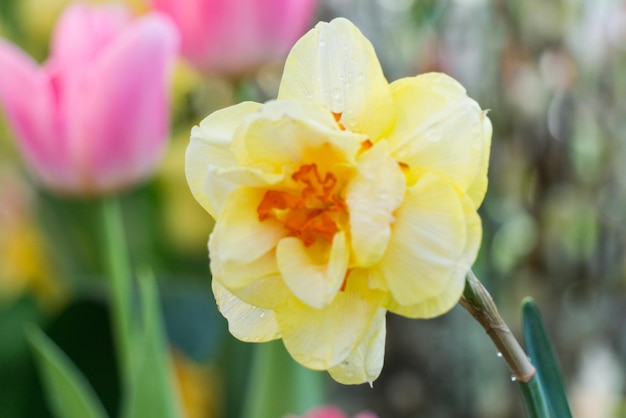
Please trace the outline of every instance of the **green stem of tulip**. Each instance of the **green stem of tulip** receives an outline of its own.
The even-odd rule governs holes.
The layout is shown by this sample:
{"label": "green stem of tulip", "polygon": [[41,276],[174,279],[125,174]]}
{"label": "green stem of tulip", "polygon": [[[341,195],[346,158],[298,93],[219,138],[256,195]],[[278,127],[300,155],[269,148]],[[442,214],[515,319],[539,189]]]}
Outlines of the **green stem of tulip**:
{"label": "green stem of tulip", "polygon": [[467,275],[464,293],[460,300],[460,304],[479,322],[493,342],[502,356],[511,371],[513,377],[517,382],[524,383],[530,382],[536,374],[535,368],[509,328],[502,318],[491,296],[471,270]]}
{"label": "green stem of tulip", "polygon": [[118,365],[123,383],[128,384],[131,380],[132,335],[131,331],[132,305],[132,288],[130,263],[127,249],[124,225],[120,201],[113,197],[102,200],[102,211],[106,251],[107,273],[110,283],[112,324],[118,359]]}

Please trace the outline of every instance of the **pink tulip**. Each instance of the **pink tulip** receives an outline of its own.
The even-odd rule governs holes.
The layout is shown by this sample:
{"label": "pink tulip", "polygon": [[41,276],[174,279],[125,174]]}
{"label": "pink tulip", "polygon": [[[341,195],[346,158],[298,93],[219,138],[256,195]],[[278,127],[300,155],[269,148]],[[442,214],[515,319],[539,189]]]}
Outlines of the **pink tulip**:
{"label": "pink tulip", "polygon": [[102,194],[112,192],[146,178],[154,171],[164,152],[169,128],[169,72],[177,53],[178,35],[174,26],[164,17],[153,14],[134,20],[122,5],[101,7],[74,4],[63,13],[54,32],[48,60],[41,66],[16,47],[0,38],[0,104],[25,160],[33,175],[49,188],[69,194]]}
{"label": "pink tulip", "polygon": [[[315,409],[306,414],[303,418],[348,418],[346,414],[342,410],[337,407],[333,406],[324,406]],[[353,417],[355,418],[378,418],[377,415],[370,412],[362,412]]]}
{"label": "pink tulip", "polygon": [[268,61],[282,59],[296,41],[309,28],[316,6],[317,0],[151,0],[152,6],[157,10],[169,15],[179,27],[182,37],[182,55],[198,68],[207,71],[236,75],[252,71]]}

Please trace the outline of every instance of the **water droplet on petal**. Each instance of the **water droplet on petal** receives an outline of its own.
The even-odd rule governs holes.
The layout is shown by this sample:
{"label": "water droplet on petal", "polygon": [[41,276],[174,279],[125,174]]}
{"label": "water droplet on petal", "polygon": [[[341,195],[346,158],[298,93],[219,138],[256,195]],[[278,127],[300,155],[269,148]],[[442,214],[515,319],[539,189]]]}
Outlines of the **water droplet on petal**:
{"label": "water droplet on petal", "polygon": [[434,143],[439,141],[441,137],[440,133],[436,130],[432,129],[428,129],[425,133],[425,134],[427,141],[432,142]]}
{"label": "water droplet on petal", "polygon": [[511,376],[511,381],[514,382],[517,380],[515,376]]}
{"label": "water droplet on petal", "polygon": [[503,354],[501,352],[497,352],[497,357],[502,358]]}
{"label": "water droplet on petal", "polygon": [[261,318],[263,318],[264,317],[266,313],[265,312],[261,312],[259,316]]}

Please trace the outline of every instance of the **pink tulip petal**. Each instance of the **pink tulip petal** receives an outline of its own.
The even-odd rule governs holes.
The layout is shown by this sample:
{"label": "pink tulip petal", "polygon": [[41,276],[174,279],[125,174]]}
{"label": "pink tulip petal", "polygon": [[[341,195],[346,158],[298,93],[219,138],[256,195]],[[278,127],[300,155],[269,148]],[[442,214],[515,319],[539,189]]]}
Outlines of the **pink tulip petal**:
{"label": "pink tulip petal", "polygon": [[219,22],[224,20],[225,15],[224,11],[228,5],[223,2],[216,2],[211,0],[205,1],[154,0],[152,0],[152,4],[155,9],[169,16],[181,30],[183,36],[182,38],[181,51],[183,55],[193,62],[199,61],[205,53],[207,39],[212,39],[215,33],[219,33]]}
{"label": "pink tulip petal", "polygon": [[170,16],[180,29],[182,34],[182,55],[199,68],[226,73],[242,73],[253,69],[266,62],[286,55],[289,49],[308,27],[316,6],[317,0],[191,0],[187,1],[171,0],[151,0],[152,7]]}
{"label": "pink tulip petal", "polygon": [[111,4],[96,8],[90,6],[86,4],[77,3],[68,7],[59,20],[55,28],[51,45],[51,55],[58,65],[62,65],[64,71],[73,71],[84,72],[99,55],[110,43],[115,41],[121,30],[131,22],[130,12],[121,4]]}
{"label": "pink tulip petal", "polygon": [[62,125],[58,119],[55,110],[55,95],[51,85],[45,73],[39,69],[36,62],[12,45],[0,39],[0,103],[4,110],[7,120],[15,135],[19,147],[29,167],[47,184],[57,184],[67,180],[71,175],[68,170],[68,161],[66,157],[65,146],[61,138]]}
{"label": "pink tulip petal", "polygon": [[89,187],[94,187],[98,190],[108,190],[116,188],[128,181],[142,178],[152,170],[163,152],[167,137],[169,124],[168,92],[167,81],[170,69],[168,65],[176,54],[178,38],[174,27],[165,18],[154,15],[139,20],[127,29],[99,56],[90,73],[82,75],[84,79],[75,81],[77,87],[67,92],[67,106],[76,117],[69,133],[69,138],[75,158],[83,164],[80,168],[83,173],[93,173]]}

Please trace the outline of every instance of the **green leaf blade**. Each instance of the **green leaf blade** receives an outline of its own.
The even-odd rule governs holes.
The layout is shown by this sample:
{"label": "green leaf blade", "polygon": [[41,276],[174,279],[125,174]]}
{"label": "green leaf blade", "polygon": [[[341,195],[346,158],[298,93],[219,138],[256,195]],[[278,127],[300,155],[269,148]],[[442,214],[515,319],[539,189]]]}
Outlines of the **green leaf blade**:
{"label": "green leaf blade", "polygon": [[538,377],[534,376],[529,382],[518,382],[518,387],[522,395],[522,399],[526,410],[526,418],[551,418],[548,406],[545,399],[545,395],[542,390]]}
{"label": "green leaf blade", "polygon": [[540,313],[532,298],[526,298],[523,302],[523,321],[524,335],[529,355],[537,370],[540,384],[553,417],[563,418],[571,418],[572,416],[569,406],[560,368],[553,346],[548,335]]}
{"label": "green leaf blade", "polygon": [[244,403],[242,417],[246,418],[269,417],[281,417],[293,414],[300,416],[312,408],[326,403],[324,380],[325,376],[321,372],[308,369],[295,362],[288,353],[281,340],[270,341],[254,345],[253,360]]}
{"label": "green leaf blade", "polygon": [[46,391],[52,412],[58,418],[106,418],[107,414],[90,385],[82,374],[64,353],[41,331],[34,327],[27,331],[29,341],[36,355],[37,363]]}
{"label": "green leaf blade", "polygon": [[155,281],[151,274],[147,273],[139,276],[140,297],[142,304],[142,335],[136,339],[133,361],[134,368],[129,397],[125,410],[127,418],[178,418],[182,416],[178,389],[175,383],[175,378],[171,359],[168,352],[162,317],[159,306],[159,296]]}

